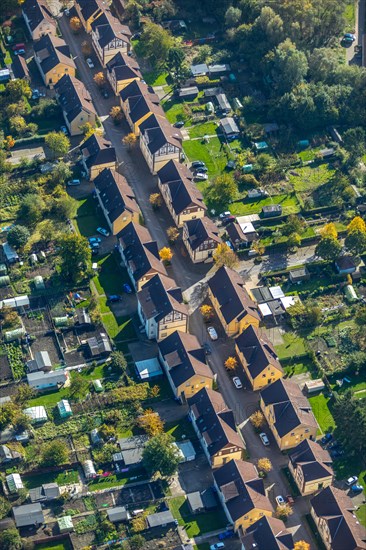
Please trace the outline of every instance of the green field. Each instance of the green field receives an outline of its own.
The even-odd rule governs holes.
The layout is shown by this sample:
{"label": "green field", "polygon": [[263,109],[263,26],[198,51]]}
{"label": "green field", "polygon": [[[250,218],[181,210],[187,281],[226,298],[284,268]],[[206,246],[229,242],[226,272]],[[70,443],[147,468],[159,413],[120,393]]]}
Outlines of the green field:
{"label": "green field", "polygon": [[179,525],[185,526],[188,537],[193,537],[212,531],[222,528],[224,528],[227,523],[227,519],[222,509],[218,509],[218,510],[199,515],[192,515],[190,512],[187,500],[183,495],[169,500],[169,507],[174,518],[178,520]]}
{"label": "green field", "polygon": [[22,477],[24,484],[27,489],[38,487],[46,483],[52,483],[56,482],[60,486],[72,483],[79,483],[79,476],[77,470],[68,470],[64,472],[53,472],[38,474],[27,476]]}
{"label": "green field", "polygon": [[229,207],[231,214],[238,216],[254,214],[260,214],[263,207],[273,204],[280,204],[282,207],[282,214],[293,214],[300,211],[300,205],[295,193],[290,194],[284,194],[276,195],[259,200],[251,200],[245,199],[242,201],[232,203]]}
{"label": "green field", "polygon": [[[97,262],[98,266],[98,274],[92,279],[97,291],[100,296],[111,294],[120,294],[123,290],[122,286],[125,283],[131,284],[126,270],[121,267],[118,262],[118,258],[117,254],[110,253],[98,258]],[[108,307],[107,311],[109,311]]]}
{"label": "green field", "polygon": [[326,397],[323,393],[321,393],[315,396],[309,397],[309,401],[317,421],[323,433],[334,430],[336,425],[328,404],[330,398]]}
{"label": "green field", "polygon": [[[224,150],[223,145],[218,137],[214,137],[209,139],[208,143],[204,143],[200,140],[195,140],[183,141],[183,148],[186,155],[190,161],[200,160],[204,162],[208,169],[208,175],[212,177],[217,175],[223,172],[227,163],[230,158]],[[205,186],[198,185],[198,187],[203,187]]]}
{"label": "green field", "polygon": [[282,334],[283,344],[275,345],[276,352],[280,360],[283,359],[293,358],[293,357],[305,355],[307,352],[304,339],[298,335],[292,332],[286,332]]}
{"label": "green field", "polygon": [[289,182],[293,185],[295,192],[307,193],[328,182],[334,174],[335,170],[331,168],[329,164],[322,164],[318,165],[314,165],[296,168],[295,172],[300,176],[296,176],[289,174]]}
{"label": "green field", "polygon": [[190,127],[188,130],[189,135],[191,139],[194,138],[198,138],[198,137],[202,138],[206,135],[212,135],[216,136],[217,135],[218,125],[214,122],[206,122],[204,123],[195,125]]}
{"label": "green field", "polygon": [[72,548],[71,544],[67,538],[63,541],[48,542],[37,544],[34,546],[34,550],[72,550]]}

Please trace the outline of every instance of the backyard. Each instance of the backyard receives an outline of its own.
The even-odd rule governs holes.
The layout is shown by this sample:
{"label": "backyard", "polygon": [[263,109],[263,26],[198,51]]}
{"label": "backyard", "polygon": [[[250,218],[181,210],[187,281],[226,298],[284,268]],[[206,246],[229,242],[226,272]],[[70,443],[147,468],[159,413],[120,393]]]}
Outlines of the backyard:
{"label": "backyard", "polygon": [[28,475],[29,476],[24,475],[24,484],[27,489],[30,489],[38,487],[46,483],[56,483],[60,486],[79,482],[79,473],[75,470],[67,470],[63,472],[45,472],[40,474]]}
{"label": "backyard", "polygon": [[[232,157],[226,152],[223,144],[218,137],[210,137],[205,144],[202,139],[191,139],[183,142],[183,149],[190,162],[197,160],[203,161],[205,163],[208,170],[208,175],[211,177],[217,176],[223,172],[227,163]],[[198,183],[197,187],[201,189],[206,186],[206,182]]]}
{"label": "backyard", "polygon": [[227,519],[224,512],[221,508],[201,515],[197,514],[191,514],[189,507],[188,502],[184,496],[179,496],[169,500],[169,506],[173,516],[178,520],[178,524],[185,527],[188,536],[193,537],[225,527],[227,523]]}
{"label": "backyard", "polygon": [[265,198],[257,200],[249,199],[245,199],[241,201],[234,202],[230,204],[229,209],[232,215],[239,216],[255,214],[260,214],[263,207],[274,204],[278,204],[282,206],[282,214],[293,214],[300,211],[300,205],[295,192],[292,193],[275,195]]}

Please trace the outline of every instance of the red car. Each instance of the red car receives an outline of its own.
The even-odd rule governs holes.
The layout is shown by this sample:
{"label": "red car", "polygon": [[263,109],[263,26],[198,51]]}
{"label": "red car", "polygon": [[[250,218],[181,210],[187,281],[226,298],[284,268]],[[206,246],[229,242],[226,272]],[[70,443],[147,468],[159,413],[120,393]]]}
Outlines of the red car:
{"label": "red car", "polygon": [[23,43],[19,43],[17,44],[16,44],[12,47],[13,51],[18,50],[24,50],[25,48],[25,44]]}
{"label": "red car", "polygon": [[292,496],[291,495],[287,495],[286,497],[286,501],[290,506],[294,506],[294,500]]}

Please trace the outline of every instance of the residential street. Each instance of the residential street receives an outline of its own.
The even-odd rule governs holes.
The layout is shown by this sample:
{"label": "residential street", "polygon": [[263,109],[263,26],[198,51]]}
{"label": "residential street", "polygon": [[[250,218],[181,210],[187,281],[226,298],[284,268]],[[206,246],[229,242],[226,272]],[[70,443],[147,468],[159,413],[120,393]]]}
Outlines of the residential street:
{"label": "residential street", "polygon": [[[130,153],[120,140],[129,132],[127,125],[115,126],[108,115],[112,106],[118,104],[118,100],[114,96],[106,100],[101,95],[93,80],[93,72],[87,67],[79,44],[88,37],[83,32],[76,36],[69,29],[69,20],[64,16],[58,20],[63,36],[75,58],[79,78],[83,81],[92,96],[97,111],[104,125],[106,137],[111,141],[116,150],[120,170],[133,188],[149,231],[160,247],[167,245],[166,228],[173,224],[166,208],[162,208],[157,212],[153,210],[149,202],[149,195],[157,190],[156,179],[150,174],[142,156],[137,148]],[[254,460],[267,455],[272,461],[273,469],[268,478],[269,486],[276,485],[270,496],[274,504],[274,497],[280,494],[286,496],[289,492],[284,482],[280,469],[286,462],[286,458],[278,450],[272,438],[270,448],[264,447],[248,422],[248,417],[257,407],[258,395],[246,390],[236,390],[222,363],[233,350],[233,341],[226,338],[221,327],[216,323],[220,338],[217,342],[211,342],[212,352],[208,359],[213,372],[217,374],[219,387],[229,407],[233,409],[237,421],[246,441],[250,460]],[[201,342],[207,341],[207,332],[197,308],[200,301],[200,293],[196,291],[196,283],[206,276],[212,266],[202,265],[194,265],[184,253],[182,243],[175,245],[171,272],[182,289],[187,291],[185,296],[189,303],[192,314],[190,321],[190,332],[195,333]],[[257,285],[260,273],[272,269],[279,269],[307,261],[314,253],[314,246],[299,250],[296,254],[288,256],[280,254],[274,254],[264,258],[262,263],[256,264],[251,260],[241,262],[238,270],[246,276],[248,287]],[[313,540],[301,518],[307,511],[305,498],[295,503],[294,514],[289,518],[288,525],[294,535],[295,540]],[[97,67],[95,73],[101,70]],[[93,54],[93,61],[97,57]]]}

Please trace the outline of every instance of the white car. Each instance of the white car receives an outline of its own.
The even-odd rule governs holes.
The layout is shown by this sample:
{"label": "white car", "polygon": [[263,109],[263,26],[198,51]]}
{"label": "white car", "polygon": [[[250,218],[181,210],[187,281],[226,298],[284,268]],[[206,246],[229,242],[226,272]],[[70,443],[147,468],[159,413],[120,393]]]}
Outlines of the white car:
{"label": "white car", "polygon": [[280,495],[278,495],[275,499],[278,506],[281,506],[285,504],[285,499]]}
{"label": "white car", "polygon": [[351,486],[355,484],[358,480],[358,477],[357,476],[353,476],[349,478],[348,478],[346,482],[347,486]]}
{"label": "white car", "polygon": [[208,178],[207,174],[202,172],[196,172],[198,173],[194,174],[194,179],[198,181],[206,181]]}
{"label": "white car", "polygon": [[90,69],[93,69],[94,68],[94,64],[91,58],[87,58],[86,61],[87,64]]}
{"label": "white car", "polygon": [[210,545],[210,550],[220,550],[224,548],[225,548],[225,544],[222,542],[218,542],[220,543],[217,543]]}
{"label": "white car", "polygon": [[67,182],[67,186],[77,186],[81,184],[80,180],[78,179],[75,179],[71,180]]}
{"label": "white car", "polygon": [[259,434],[259,436],[263,444],[263,445],[268,446],[270,445],[270,443],[267,435],[265,435],[267,434],[263,432]]}
{"label": "white car", "polygon": [[233,377],[232,379],[234,384],[237,389],[241,389],[243,387],[241,382],[239,378],[240,377]]}
{"label": "white car", "polygon": [[218,339],[218,335],[214,327],[211,326],[207,328],[207,331],[211,339],[212,340],[216,340]]}

